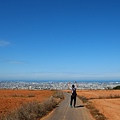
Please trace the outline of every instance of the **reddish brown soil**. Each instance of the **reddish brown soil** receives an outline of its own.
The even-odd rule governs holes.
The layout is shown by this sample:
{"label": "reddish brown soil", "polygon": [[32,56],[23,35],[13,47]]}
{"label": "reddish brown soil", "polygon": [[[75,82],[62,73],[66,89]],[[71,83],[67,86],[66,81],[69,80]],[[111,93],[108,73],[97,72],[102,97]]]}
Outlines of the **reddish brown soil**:
{"label": "reddish brown soil", "polygon": [[[84,97],[91,98],[97,98],[97,99],[93,99],[91,101],[92,103],[100,112],[101,113],[107,118],[109,119],[107,120],[120,120],[120,98],[105,99],[105,97],[107,98],[108,96],[117,97],[115,96],[120,96],[120,90],[78,90],[77,93],[79,95],[86,96]],[[101,98],[103,99],[98,99],[99,98]]]}
{"label": "reddish brown soil", "polygon": [[93,105],[100,111],[100,113],[104,114],[105,117],[109,119],[107,120],[120,120],[120,98],[118,99],[96,99],[92,100]]}
{"label": "reddish brown soil", "polygon": [[33,90],[29,91],[31,90],[0,90],[0,115],[9,113],[10,111],[15,109],[19,107],[23,104],[28,103],[26,102],[37,101],[41,102],[47,99],[52,95],[53,95],[54,91],[46,90],[37,91],[39,90],[31,91]]}

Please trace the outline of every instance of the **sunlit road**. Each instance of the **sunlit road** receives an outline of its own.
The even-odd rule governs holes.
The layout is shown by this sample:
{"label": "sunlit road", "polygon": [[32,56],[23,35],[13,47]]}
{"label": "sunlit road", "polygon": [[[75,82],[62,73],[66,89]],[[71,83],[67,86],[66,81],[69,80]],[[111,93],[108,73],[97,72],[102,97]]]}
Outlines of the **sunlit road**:
{"label": "sunlit road", "polygon": [[56,109],[47,116],[41,119],[42,120],[92,120],[91,116],[87,109],[82,105],[80,100],[77,98],[77,101],[76,108],[72,108],[69,106],[70,100],[70,94],[66,93],[64,93],[65,95],[65,100],[62,101]]}

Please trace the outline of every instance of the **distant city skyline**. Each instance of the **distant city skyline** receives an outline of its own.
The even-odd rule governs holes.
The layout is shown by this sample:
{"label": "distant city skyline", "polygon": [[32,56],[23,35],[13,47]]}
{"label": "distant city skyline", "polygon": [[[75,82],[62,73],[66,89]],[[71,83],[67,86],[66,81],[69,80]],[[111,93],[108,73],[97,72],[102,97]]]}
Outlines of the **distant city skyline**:
{"label": "distant city skyline", "polygon": [[8,1],[10,0],[0,1],[0,80],[120,80],[120,13],[120,0],[103,0],[99,1],[93,0],[79,0],[81,1],[75,0],[76,1],[70,0],[50,0],[43,1],[35,0],[36,1],[31,0],[27,1],[20,0],[16,0]]}
{"label": "distant city skyline", "polygon": [[[44,89],[42,90],[47,89],[71,89],[68,86],[68,80],[67,82],[61,81],[56,81],[58,80],[51,82],[53,81],[29,81],[31,80],[23,81],[12,81],[8,80],[10,81],[1,81],[0,84],[0,89],[29,89],[29,90],[31,89],[36,90],[34,89],[38,90],[39,88],[39,90]],[[77,82],[77,90],[82,89],[97,89],[95,90],[100,89],[98,90],[103,89],[113,89],[115,87],[120,85],[120,82],[116,82],[112,81],[114,82],[108,81],[110,82],[106,81],[108,82],[100,81],[94,82],[90,81],[80,82],[81,81]],[[73,81],[71,82],[69,82],[69,86],[71,86],[75,83]]]}

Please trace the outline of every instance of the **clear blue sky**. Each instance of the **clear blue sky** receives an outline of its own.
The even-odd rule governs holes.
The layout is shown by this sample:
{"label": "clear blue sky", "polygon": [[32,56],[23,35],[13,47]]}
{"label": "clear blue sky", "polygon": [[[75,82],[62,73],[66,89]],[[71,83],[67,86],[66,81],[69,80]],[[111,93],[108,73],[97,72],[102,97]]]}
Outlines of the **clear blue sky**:
{"label": "clear blue sky", "polygon": [[0,0],[0,80],[65,80],[94,80],[101,79],[105,80],[114,79],[120,80],[120,0]]}

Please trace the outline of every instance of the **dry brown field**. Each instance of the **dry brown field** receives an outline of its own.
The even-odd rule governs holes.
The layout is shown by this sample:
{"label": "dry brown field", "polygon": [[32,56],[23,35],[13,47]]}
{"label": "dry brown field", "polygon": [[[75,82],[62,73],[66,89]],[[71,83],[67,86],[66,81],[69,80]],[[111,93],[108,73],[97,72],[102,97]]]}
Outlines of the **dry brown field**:
{"label": "dry brown field", "polygon": [[37,101],[41,102],[47,99],[52,95],[54,94],[54,91],[46,90],[0,90],[0,116],[4,114],[6,114],[15,109],[28,102],[35,101]]}
{"label": "dry brown field", "polygon": [[[107,120],[120,120],[120,98],[116,98],[116,96],[120,96],[120,90],[79,90],[78,89],[77,94],[81,96],[81,95],[86,97],[89,98],[94,98],[96,99],[92,99],[90,100],[95,107],[96,108],[107,118],[109,119]],[[108,97],[114,97],[111,99],[112,98],[106,99]]]}

